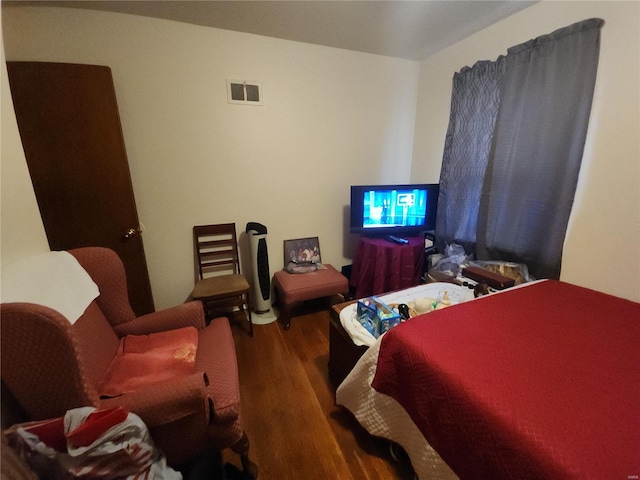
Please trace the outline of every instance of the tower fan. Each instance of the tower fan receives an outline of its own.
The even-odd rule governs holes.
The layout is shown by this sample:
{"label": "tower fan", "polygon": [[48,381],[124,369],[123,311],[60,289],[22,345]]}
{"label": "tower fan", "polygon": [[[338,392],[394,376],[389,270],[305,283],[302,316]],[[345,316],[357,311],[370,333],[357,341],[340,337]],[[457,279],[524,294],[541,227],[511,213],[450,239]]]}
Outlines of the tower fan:
{"label": "tower fan", "polygon": [[267,228],[262,224],[255,222],[249,222],[246,226],[246,233],[249,238],[253,276],[253,283],[255,295],[254,303],[255,313],[253,317],[254,323],[259,324],[265,324],[273,322],[276,318],[271,309],[271,289],[267,243]]}

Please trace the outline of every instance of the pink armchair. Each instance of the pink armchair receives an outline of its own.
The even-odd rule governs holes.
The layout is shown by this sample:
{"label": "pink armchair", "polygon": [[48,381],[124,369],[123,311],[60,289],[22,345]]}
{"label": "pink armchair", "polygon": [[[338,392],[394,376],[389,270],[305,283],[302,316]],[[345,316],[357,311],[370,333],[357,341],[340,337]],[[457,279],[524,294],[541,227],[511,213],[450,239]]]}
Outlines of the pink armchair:
{"label": "pink armchair", "polygon": [[[98,285],[100,294],[73,325],[57,311],[44,306],[27,303],[6,303],[1,305],[1,363],[3,381],[33,421],[61,416],[69,409],[82,406],[105,408],[120,406],[140,416],[147,425],[156,444],[165,454],[170,465],[178,466],[202,454],[207,449],[231,448],[240,455],[245,472],[252,476],[257,475],[256,467],[248,458],[249,443],[242,425],[236,354],[227,318],[216,318],[206,326],[201,303],[194,301],[136,318],[128,302],[124,267],[116,253],[106,248],[88,247],[69,251]],[[197,330],[197,347],[195,359],[195,373],[149,385],[111,398],[100,398],[99,386],[119,350],[120,338],[129,335],[143,335],[180,328],[193,325]]]}

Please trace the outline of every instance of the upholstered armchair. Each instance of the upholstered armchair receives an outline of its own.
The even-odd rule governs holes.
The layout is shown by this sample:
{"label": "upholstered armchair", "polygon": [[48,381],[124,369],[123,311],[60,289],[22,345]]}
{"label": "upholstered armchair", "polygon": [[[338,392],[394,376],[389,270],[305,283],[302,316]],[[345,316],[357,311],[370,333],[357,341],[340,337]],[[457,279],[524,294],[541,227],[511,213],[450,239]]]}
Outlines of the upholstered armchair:
{"label": "upholstered armchair", "polygon": [[[89,247],[69,251],[99,288],[99,295],[73,324],[55,309],[31,303],[2,303],[1,308],[1,363],[3,381],[32,421],[62,416],[69,409],[82,406],[105,408],[120,406],[140,416],[147,425],[156,444],[165,454],[170,465],[178,466],[202,454],[206,450],[230,447],[241,456],[243,467],[252,476],[256,475],[255,466],[248,459],[249,443],[242,427],[236,353],[227,318],[216,318],[206,325],[201,302],[194,301],[136,318],[128,302],[124,267],[116,253],[106,248]],[[135,388],[104,395],[105,377],[111,374],[118,356],[123,354],[123,337],[149,335],[140,339],[157,338],[154,333],[170,331],[165,337],[180,337],[176,332],[186,330],[194,334],[191,351],[185,350],[193,363],[189,372],[166,377],[163,367],[158,367],[158,380],[139,384]]]}

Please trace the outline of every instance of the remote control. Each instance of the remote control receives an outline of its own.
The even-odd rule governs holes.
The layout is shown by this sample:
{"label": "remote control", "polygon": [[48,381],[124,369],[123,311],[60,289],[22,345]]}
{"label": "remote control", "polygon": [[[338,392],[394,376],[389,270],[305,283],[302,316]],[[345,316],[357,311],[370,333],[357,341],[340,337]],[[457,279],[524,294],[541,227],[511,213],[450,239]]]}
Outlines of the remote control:
{"label": "remote control", "polygon": [[388,241],[393,242],[399,244],[407,244],[409,240],[391,235],[388,235],[384,238]]}

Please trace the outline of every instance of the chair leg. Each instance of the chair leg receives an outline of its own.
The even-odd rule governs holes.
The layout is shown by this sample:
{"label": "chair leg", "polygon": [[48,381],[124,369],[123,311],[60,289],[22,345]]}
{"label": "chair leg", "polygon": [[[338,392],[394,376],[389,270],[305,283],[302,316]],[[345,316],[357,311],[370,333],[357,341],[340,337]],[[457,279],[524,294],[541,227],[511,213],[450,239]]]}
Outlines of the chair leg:
{"label": "chair leg", "polygon": [[274,277],[274,297],[272,305],[278,307],[278,312],[277,322],[283,325],[284,330],[288,330],[290,326],[290,316],[286,305],[282,301],[282,296],[280,290],[280,286],[278,282],[276,277]]}
{"label": "chair leg", "polygon": [[[250,337],[253,337],[253,327],[252,316],[250,307],[246,308],[242,305],[241,310],[244,315],[249,323],[249,333]],[[242,326],[243,331],[244,330],[244,326]]]}
{"label": "chair leg", "polygon": [[280,308],[280,312],[278,318],[279,323],[283,324],[283,330],[289,330],[291,323],[291,311],[292,307],[289,305],[281,304]]}
{"label": "chair leg", "polygon": [[249,458],[249,440],[245,431],[240,439],[231,447],[234,452],[240,455],[241,459],[242,466],[245,473],[249,478],[253,479],[257,478],[258,474],[258,469],[256,464],[252,462]]}
{"label": "chair leg", "polygon": [[251,297],[250,293],[247,293],[247,309],[246,313],[248,321],[249,321],[250,329],[250,337],[253,337],[253,329],[252,314],[253,306],[251,301]]}

